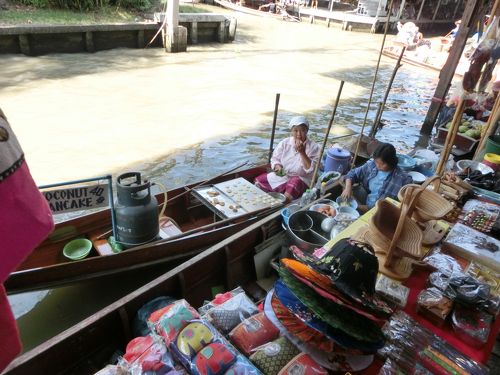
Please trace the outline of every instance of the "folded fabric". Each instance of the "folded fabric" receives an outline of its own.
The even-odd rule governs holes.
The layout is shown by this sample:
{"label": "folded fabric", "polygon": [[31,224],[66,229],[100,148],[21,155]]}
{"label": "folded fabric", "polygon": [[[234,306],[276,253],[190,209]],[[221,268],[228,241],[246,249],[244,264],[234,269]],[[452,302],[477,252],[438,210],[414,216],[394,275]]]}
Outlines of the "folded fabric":
{"label": "folded fabric", "polygon": [[281,337],[273,341],[260,347],[249,359],[266,375],[277,375],[282,368],[300,352],[289,340],[284,337]]}
{"label": "folded fabric", "polygon": [[230,341],[244,354],[248,356],[251,355],[254,349],[275,339],[279,336],[279,330],[268,320],[263,312],[262,312],[243,321],[230,332],[229,337]]}

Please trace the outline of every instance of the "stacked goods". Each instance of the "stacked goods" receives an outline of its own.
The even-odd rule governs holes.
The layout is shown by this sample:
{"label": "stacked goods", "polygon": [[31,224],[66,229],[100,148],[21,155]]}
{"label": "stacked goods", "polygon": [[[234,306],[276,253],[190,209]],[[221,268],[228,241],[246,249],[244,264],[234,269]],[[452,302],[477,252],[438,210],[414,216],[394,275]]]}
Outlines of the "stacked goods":
{"label": "stacked goods", "polygon": [[[466,118],[462,118],[458,131],[460,135],[461,134],[470,137],[474,139],[479,139],[481,136],[481,132],[484,125],[483,121]],[[450,128],[452,123],[448,122],[445,126],[446,130]]]}

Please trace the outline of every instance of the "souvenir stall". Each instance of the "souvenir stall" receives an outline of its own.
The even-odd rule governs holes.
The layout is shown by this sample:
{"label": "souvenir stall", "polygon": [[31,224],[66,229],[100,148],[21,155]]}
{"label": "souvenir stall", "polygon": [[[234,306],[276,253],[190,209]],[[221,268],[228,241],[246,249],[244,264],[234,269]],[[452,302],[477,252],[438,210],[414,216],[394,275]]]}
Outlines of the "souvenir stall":
{"label": "souvenir stall", "polygon": [[[362,216],[345,214],[353,211],[350,207],[326,200],[292,213],[286,219],[287,240],[281,244],[287,249],[286,255],[273,259],[274,281],[259,300],[254,299],[240,287],[216,296],[197,309],[186,301],[161,297],[146,304],[136,313],[142,323],[136,338],[129,342],[117,364],[107,366],[97,374],[192,374],[196,375],[255,374],[275,375],[344,373],[381,374],[488,374],[487,361],[500,328],[500,243],[498,239],[500,205],[475,196],[469,185],[455,176],[446,174],[444,178],[430,177],[422,185],[412,184],[401,188],[398,201],[386,199]],[[322,223],[330,221],[332,212],[337,221],[328,228]],[[323,205],[329,205],[331,210],[321,210]]]}

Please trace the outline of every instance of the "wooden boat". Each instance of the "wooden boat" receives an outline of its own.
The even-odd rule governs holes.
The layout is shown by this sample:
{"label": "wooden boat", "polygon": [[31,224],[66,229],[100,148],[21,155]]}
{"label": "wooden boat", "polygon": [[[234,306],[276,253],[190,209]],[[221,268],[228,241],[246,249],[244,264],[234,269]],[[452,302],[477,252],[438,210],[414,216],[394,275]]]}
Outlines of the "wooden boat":
{"label": "wooden boat", "polygon": [[[64,245],[71,239],[83,236],[94,240],[111,229],[111,217],[109,209],[57,224],[55,230],[50,237],[31,253],[4,284],[9,293],[48,288],[72,283],[115,273],[128,271],[161,263],[173,266],[199,253],[204,249],[240,231],[258,218],[272,212],[268,210],[256,214],[244,215],[214,223],[214,213],[189,193],[178,199],[169,200],[164,215],[174,219],[182,234],[126,250],[115,254],[103,256],[92,250],[91,255],[85,259],[72,261],[65,258],[62,252]],[[216,179],[212,183],[216,183],[242,177],[249,181],[265,171],[265,167],[262,166],[230,174]],[[188,187],[178,188],[168,192],[168,197],[172,198],[186,192]],[[160,204],[164,201],[163,193],[156,196]]]}
{"label": "wooden boat", "polygon": [[[436,52],[431,50],[425,61],[420,57],[416,51],[405,51],[402,61],[411,65],[432,70],[438,72],[440,72],[444,65],[448,56],[448,52]],[[401,45],[395,45],[393,46],[384,47],[382,54],[388,57],[398,60],[402,47]],[[468,70],[469,62],[461,58],[461,61],[457,67],[455,74],[456,76],[461,77]]]}
{"label": "wooden boat", "polygon": [[[263,0],[262,2],[258,1],[246,1],[246,6],[239,5],[226,0],[214,0],[217,4],[227,9],[228,9],[248,14],[263,17],[273,18],[282,20],[287,17],[285,15],[265,11],[261,11],[257,9],[259,5],[267,4]],[[253,5],[255,7],[249,7]]]}
{"label": "wooden boat", "polygon": [[279,212],[275,212],[204,251],[140,288],[44,343],[16,358],[2,375],[45,374],[92,374],[103,368],[117,350],[124,350],[128,341],[132,339],[130,325],[137,310],[145,303],[157,297],[167,295],[177,298],[184,298],[196,308],[206,299],[211,297],[211,287],[223,285],[225,289],[229,290],[239,285],[243,286],[249,294],[262,298],[265,294],[258,296],[258,292],[264,293],[254,282],[256,278],[253,259],[256,245],[282,231]]}

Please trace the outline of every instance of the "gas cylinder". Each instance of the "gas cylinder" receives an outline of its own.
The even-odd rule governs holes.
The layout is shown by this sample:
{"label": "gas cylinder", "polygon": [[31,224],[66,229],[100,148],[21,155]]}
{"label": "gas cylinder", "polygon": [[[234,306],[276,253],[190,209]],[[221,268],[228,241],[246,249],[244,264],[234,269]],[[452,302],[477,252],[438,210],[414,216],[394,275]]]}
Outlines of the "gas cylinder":
{"label": "gas cylinder", "polygon": [[118,176],[116,185],[117,191],[117,199],[115,205],[115,215],[117,232],[116,234],[118,242],[127,248],[140,245],[154,240],[158,237],[159,229],[158,204],[156,198],[151,195],[151,185],[149,181],[141,181],[141,174],[138,172],[129,172]]}

